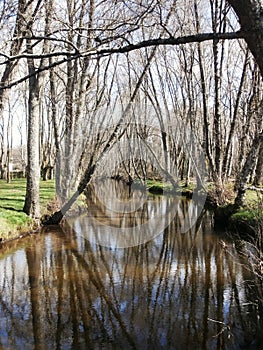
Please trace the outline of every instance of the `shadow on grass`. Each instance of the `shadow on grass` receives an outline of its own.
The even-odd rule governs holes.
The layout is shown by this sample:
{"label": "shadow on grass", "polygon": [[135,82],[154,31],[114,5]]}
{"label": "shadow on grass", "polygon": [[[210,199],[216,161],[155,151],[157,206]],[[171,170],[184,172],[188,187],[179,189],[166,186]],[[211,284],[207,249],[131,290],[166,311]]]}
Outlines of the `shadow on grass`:
{"label": "shadow on grass", "polygon": [[1,199],[0,197],[0,201],[12,201],[15,202],[13,201],[18,202],[24,202],[24,198],[19,199],[17,198],[12,198],[2,197]]}
{"label": "shadow on grass", "polygon": [[0,206],[0,209],[9,210],[17,212],[23,212],[23,210],[21,209],[16,209],[12,207]]}

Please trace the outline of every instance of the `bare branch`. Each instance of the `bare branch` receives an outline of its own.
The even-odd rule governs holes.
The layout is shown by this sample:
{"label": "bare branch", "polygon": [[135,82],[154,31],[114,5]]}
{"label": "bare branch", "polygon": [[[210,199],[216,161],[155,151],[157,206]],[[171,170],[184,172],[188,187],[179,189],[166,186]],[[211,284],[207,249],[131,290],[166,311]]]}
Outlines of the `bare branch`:
{"label": "bare branch", "polygon": [[[220,40],[227,40],[238,39],[243,38],[243,31],[236,31],[238,32],[218,33],[208,33],[196,34],[174,38],[175,37],[163,38],[159,38],[148,40],[142,41],[135,44],[129,44],[121,47],[113,48],[107,48],[98,50],[97,48],[93,48],[87,51],[79,52],[55,52],[44,54],[29,54],[31,55],[25,53],[20,55],[10,57],[10,60],[22,59],[23,58],[40,59],[52,57],[65,56],[65,58],[59,61],[55,62],[51,65],[44,66],[36,70],[36,74],[62,64],[69,61],[84,57],[85,58],[94,56],[96,58],[103,57],[111,54],[126,53],[144,48],[155,46],[175,46],[185,44],[194,43],[198,43],[213,40],[215,39]],[[0,90],[10,88],[26,80],[31,77],[31,75],[27,75],[22,78],[8,84],[0,87]],[[1,52],[0,55],[5,56]]]}
{"label": "bare branch", "polygon": [[164,38],[160,38],[143,41],[136,44],[133,44],[118,48],[114,49],[103,49],[97,52],[98,55],[101,55],[109,53],[124,53],[133,51],[142,48],[146,48],[152,46],[165,46],[169,45],[174,46],[178,45],[191,43],[208,41],[217,39],[218,40],[227,40],[243,38],[243,33],[240,31],[236,32],[222,33],[208,33],[196,34],[185,36],[174,38],[175,37]]}

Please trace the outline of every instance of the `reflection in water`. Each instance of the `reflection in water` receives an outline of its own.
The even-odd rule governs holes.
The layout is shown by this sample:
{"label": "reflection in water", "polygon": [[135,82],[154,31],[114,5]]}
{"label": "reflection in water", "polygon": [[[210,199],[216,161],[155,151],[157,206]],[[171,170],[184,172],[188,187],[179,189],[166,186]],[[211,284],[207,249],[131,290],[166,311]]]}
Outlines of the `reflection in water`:
{"label": "reflection in water", "polygon": [[126,185],[122,182],[109,180],[96,183],[94,187],[89,189],[89,195],[87,199],[87,205],[90,210],[77,220],[68,219],[75,231],[79,233],[91,242],[104,246],[114,248],[125,248],[143,244],[151,240],[157,236],[176,218],[177,226],[177,232],[186,232],[189,228],[193,226],[199,215],[202,213],[204,198],[199,198],[198,205],[189,202],[186,207],[185,202],[181,201],[179,196],[146,196],[145,191],[137,188],[136,185],[132,187]]}
{"label": "reflection in water", "polygon": [[[104,247],[89,241],[80,232],[67,228],[30,237],[4,247],[0,253],[0,349],[183,349],[234,349],[249,348],[249,344],[256,346],[255,338],[262,336],[262,313],[254,303],[257,296],[253,277],[236,251],[234,245],[229,242],[227,251],[220,243],[222,239],[212,233],[210,213],[205,213],[201,221],[185,234],[180,233],[180,223],[176,219],[159,235],[149,242],[135,247],[123,248]],[[193,203],[183,200],[180,203],[181,216]],[[81,226],[82,216],[75,225]]]}

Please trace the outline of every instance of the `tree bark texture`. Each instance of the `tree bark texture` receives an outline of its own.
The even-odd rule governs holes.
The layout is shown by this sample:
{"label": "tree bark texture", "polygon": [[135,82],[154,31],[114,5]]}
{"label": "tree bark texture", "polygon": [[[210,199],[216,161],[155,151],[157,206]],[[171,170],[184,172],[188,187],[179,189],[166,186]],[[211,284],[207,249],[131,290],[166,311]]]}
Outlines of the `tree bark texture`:
{"label": "tree bark texture", "polygon": [[255,176],[254,183],[255,186],[259,186],[263,184],[263,142],[261,142],[259,150],[257,164],[255,172]]}
{"label": "tree bark texture", "polygon": [[258,0],[228,0],[229,4],[232,6],[238,17],[241,26],[241,30],[250,50],[255,58],[261,71],[261,75],[263,76],[263,54],[262,56],[263,49],[263,8],[262,1]]}
{"label": "tree bark texture", "polygon": [[247,184],[248,178],[255,164],[257,155],[258,152],[260,147],[263,143],[263,133],[262,131],[259,135],[254,138],[253,143],[249,152],[246,158],[246,159],[245,163],[240,173],[240,176],[238,180],[238,184],[236,184],[237,191],[237,195],[235,199],[235,205],[237,208],[242,207],[244,203],[247,186]]}
{"label": "tree bark texture", "polygon": [[[26,195],[25,202],[23,210],[26,214],[38,220],[40,216],[39,201],[39,180],[40,176],[39,159],[39,108],[38,99],[34,91],[30,91],[29,104],[29,111],[28,132],[28,136],[27,151],[28,155],[27,170],[27,180]],[[30,90],[34,90],[33,86]]]}

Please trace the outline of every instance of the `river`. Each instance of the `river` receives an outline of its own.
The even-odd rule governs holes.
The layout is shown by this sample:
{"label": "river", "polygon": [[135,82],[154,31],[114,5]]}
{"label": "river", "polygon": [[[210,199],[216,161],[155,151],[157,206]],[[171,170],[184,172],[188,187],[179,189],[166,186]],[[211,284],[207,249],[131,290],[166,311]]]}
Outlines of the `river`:
{"label": "river", "polygon": [[[87,211],[77,216],[68,217],[62,227],[45,229],[41,234],[35,234],[4,245],[0,251],[0,349],[210,349],[262,349],[263,340],[262,303],[257,301],[262,295],[262,287],[251,270],[243,251],[242,245],[232,241],[226,233],[213,232],[213,213],[206,210],[199,210],[196,202],[180,197],[147,195],[134,191],[119,189],[118,185],[114,185],[114,190],[100,187],[87,200]],[[120,209],[125,207],[125,213]]]}

